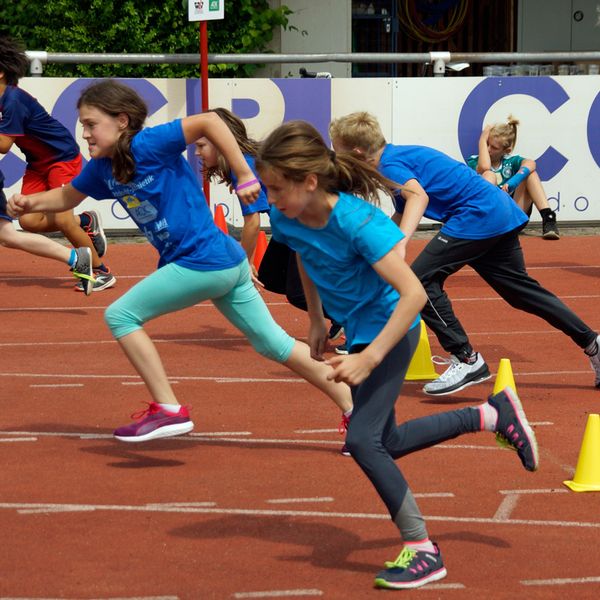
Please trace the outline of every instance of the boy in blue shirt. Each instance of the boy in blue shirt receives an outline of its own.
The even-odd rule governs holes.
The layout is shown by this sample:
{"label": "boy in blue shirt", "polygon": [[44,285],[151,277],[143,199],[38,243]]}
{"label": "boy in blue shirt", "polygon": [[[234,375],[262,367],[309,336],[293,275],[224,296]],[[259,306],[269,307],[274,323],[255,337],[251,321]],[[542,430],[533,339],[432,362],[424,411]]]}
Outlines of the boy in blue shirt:
{"label": "boy in blue shirt", "polygon": [[392,218],[405,234],[404,249],[423,216],[443,224],[438,234],[430,241],[411,266],[425,288],[429,301],[421,312],[428,327],[434,332],[443,348],[451,354],[448,368],[438,379],[425,385],[424,392],[431,395],[447,395],[490,378],[489,370],[482,356],[473,349],[444,289],[446,279],[466,265],[470,266],[510,305],[540,317],[569,336],[588,356],[595,374],[595,386],[600,388],[600,336],[571,311],[563,302],[527,274],[518,234],[527,222],[527,216],[504,191],[488,182],[467,166],[434,149],[422,146],[398,146],[387,143],[375,118],[367,112],[356,112],[331,122],[330,135],[335,151],[351,150],[360,154],[386,177],[402,185],[402,189],[394,195],[395,213]]}

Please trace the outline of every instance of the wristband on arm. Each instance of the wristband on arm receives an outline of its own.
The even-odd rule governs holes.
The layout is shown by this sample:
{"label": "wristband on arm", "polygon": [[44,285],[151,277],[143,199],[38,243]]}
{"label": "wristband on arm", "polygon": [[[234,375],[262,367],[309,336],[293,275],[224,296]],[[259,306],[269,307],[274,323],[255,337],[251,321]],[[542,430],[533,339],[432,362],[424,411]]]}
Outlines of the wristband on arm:
{"label": "wristband on arm", "polygon": [[236,193],[255,184],[259,183],[258,179],[254,178],[254,179],[239,185],[235,188]]}
{"label": "wristband on arm", "polygon": [[509,179],[506,183],[508,187],[508,192],[511,193],[517,188],[519,184],[523,181],[529,176],[531,172],[528,167],[521,167],[518,172]]}

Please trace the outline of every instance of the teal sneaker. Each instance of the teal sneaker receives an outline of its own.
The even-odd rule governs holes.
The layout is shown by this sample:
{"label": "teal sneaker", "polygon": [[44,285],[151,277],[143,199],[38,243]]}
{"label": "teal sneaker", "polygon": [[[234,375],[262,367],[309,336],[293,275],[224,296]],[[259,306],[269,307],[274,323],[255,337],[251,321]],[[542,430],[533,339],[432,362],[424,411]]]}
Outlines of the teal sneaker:
{"label": "teal sneaker", "polygon": [[447,574],[438,545],[434,543],[435,552],[417,551],[405,547],[395,561],[385,563],[386,569],[376,575],[374,583],[375,587],[390,589],[410,589],[420,587],[429,583],[443,579]]}

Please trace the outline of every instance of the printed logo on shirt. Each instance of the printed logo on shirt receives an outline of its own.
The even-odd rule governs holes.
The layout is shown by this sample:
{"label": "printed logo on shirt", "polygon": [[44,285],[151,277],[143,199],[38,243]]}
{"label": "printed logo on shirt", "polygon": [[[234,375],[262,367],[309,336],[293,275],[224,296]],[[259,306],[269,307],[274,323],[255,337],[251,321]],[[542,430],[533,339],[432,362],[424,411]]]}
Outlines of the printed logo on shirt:
{"label": "printed logo on shirt", "polygon": [[128,209],[137,208],[140,204],[140,200],[136,197],[131,195],[127,195],[122,198],[126,205]]}
{"label": "printed logo on shirt", "polygon": [[167,220],[163,218],[154,224],[154,228],[156,237],[163,242],[170,237]]}
{"label": "printed logo on shirt", "polygon": [[138,201],[138,205],[128,209],[131,215],[138,223],[145,224],[150,222],[156,219],[158,212],[154,206],[148,201],[144,201],[140,202]]}
{"label": "printed logo on shirt", "polygon": [[436,239],[443,243],[448,243],[448,239],[447,239],[441,236],[443,235],[438,234],[436,237]]}
{"label": "printed logo on shirt", "polygon": [[509,165],[507,165],[503,167],[502,171],[502,175],[504,179],[509,179],[512,177],[513,173],[512,167]]}

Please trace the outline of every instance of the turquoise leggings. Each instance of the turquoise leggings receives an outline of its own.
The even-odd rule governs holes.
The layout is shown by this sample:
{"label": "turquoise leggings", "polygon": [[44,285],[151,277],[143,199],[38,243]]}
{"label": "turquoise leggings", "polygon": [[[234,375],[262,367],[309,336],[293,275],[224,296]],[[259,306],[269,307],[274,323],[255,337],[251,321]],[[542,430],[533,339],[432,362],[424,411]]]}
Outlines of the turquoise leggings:
{"label": "turquoise leggings", "polygon": [[191,306],[209,299],[227,319],[246,336],[256,351],[268,358],[278,362],[285,362],[289,357],[295,342],[273,319],[251,279],[248,261],[244,260],[236,267],[218,271],[201,271],[191,270],[172,263],[162,267],[136,285],[106,309],[105,320],[115,338],[119,339],[141,328],[144,323],[161,315],[171,313]]}

